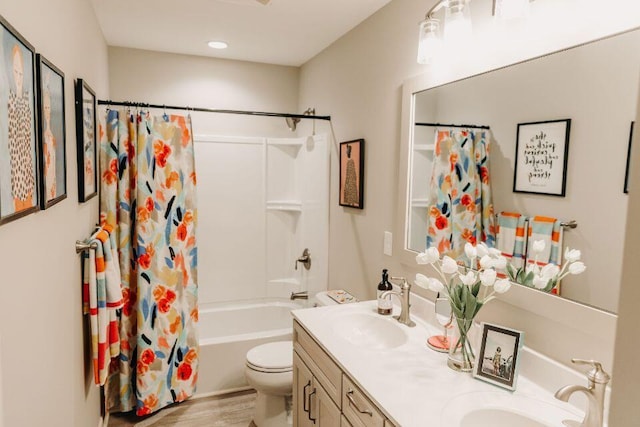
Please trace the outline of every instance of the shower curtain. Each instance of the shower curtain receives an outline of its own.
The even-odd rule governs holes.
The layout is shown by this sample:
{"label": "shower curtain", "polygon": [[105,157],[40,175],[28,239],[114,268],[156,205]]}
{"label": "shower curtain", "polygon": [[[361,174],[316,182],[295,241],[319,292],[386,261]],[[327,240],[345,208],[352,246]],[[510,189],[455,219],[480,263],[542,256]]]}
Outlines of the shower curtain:
{"label": "shower curtain", "polygon": [[152,117],[147,113],[132,114],[127,111],[107,110],[104,128],[100,128],[101,148],[101,222],[113,225],[116,231],[120,261],[124,304],[120,314],[121,353],[119,359],[112,361],[109,379],[105,391],[107,406],[111,411],[128,411],[135,409],[137,415],[146,415],[175,402],[183,401],[194,393],[198,369],[198,346],[196,324],[198,319],[197,298],[196,193],[193,142],[189,117],[177,116]]}
{"label": "shower curtain", "polygon": [[448,255],[457,260],[462,260],[464,256],[464,244],[468,242],[474,244],[484,242],[490,247],[495,246],[495,220],[490,188],[489,165],[489,148],[487,132],[482,130],[437,130],[429,200],[427,247],[436,246],[440,252]]}

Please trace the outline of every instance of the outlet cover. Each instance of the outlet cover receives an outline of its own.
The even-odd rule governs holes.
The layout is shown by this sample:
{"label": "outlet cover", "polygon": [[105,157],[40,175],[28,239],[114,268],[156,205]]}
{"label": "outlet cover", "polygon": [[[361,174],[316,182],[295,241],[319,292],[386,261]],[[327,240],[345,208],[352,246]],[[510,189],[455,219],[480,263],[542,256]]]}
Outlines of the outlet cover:
{"label": "outlet cover", "polygon": [[384,234],[384,244],[383,253],[388,256],[392,256],[392,241],[393,237],[391,232],[385,231]]}

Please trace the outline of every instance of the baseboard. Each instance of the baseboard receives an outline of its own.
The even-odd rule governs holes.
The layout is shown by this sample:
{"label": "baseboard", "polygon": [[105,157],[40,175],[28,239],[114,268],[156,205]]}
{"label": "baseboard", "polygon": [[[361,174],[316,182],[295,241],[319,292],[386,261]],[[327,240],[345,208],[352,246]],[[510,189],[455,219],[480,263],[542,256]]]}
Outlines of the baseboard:
{"label": "baseboard", "polygon": [[248,386],[242,386],[242,387],[220,390],[212,392],[206,393],[196,393],[191,399],[196,399],[213,397],[228,394],[236,393],[245,391],[252,390],[252,387]]}

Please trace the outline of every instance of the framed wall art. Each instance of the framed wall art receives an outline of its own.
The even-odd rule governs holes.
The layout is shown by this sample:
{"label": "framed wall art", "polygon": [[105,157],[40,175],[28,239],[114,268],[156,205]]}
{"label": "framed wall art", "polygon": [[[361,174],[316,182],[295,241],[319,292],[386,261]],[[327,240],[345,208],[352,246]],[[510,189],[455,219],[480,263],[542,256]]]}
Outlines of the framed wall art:
{"label": "framed wall art", "polygon": [[635,122],[631,122],[630,130],[630,134],[628,144],[627,157],[626,164],[625,177],[623,191],[626,195],[629,191],[629,185],[630,165],[632,149],[632,142],[633,138],[634,126]]}
{"label": "framed wall art", "polygon": [[37,54],[38,98],[40,173],[40,207],[44,210],[67,198],[66,177],[66,149],[64,75],[61,71],[45,58]]}
{"label": "framed wall art", "polygon": [[543,194],[564,197],[566,186],[566,176],[571,119],[524,123],[518,124],[517,132],[516,153],[513,192]]}
{"label": "framed wall art", "polygon": [[76,80],[75,95],[76,119],[77,155],[78,179],[78,192],[79,202],[85,202],[97,195],[97,161],[96,138],[96,97],[95,93],[87,83],[82,79]]}
{"label": "framed wall art", "polygon": [[0,225],[39,210],[37,133],[36,110],[36,98],[35,49],[6,21],[0,16]]}
{"label": "framed wall art", "polygon": [[364,177],[364,139],[349,141],[340,143],[340,170],[339,205],[363,210]]}
{"label": "framed wall art", "polygon": [[519,354],[523,344],[523,332],[505,328],[495,325],[487,323],[482,323],[482,338],[481,345],[476,365],[474,368],[474,377],[510,390],[515,390],[518,371]]}

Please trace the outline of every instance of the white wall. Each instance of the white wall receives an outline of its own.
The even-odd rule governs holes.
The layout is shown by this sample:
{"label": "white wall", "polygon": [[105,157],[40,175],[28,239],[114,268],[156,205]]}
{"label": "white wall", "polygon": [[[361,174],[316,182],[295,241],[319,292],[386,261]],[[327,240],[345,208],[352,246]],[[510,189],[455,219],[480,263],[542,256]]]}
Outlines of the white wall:
{"label": "white wall", "polygon": [[[109,47],[109,74],[111,99],[119,101],[134,101],[150,103],[218,109],[245,110],[290,113],[297,111],[299,68],[248,62],[155,52],[127,48]],[[286,126],[285,119],[222,114],[192,113],[194,134],[287,137],[293,136]]]}
{"label": "white wall", "polygon": [[[300,78],[300,105],[314,104],[317,110],[332,115],[336,139],[340,141],[363,137],[367,145],[365,173],[365,210],[359,211],[338,206],[337,183],[337,149],[332,152],[332,175],[329,287],[345,288],[360,298],[373,298],[380,270],[388,266],[393,274],[404,274],[412,278],[411,269],[401,266],[398,257],[383,256],[383,231],[395,230],[397,193],[402,86],[403,80],[428,70],[416,63],[417,24],[434,1],[395,0],[372,16],[303,66]],[[532,1],[534,32],[518,31],[508,27],[496,32],[492,27],[491,0],[473,1],[475,36],[468,50],[455,57],[455,65],[449,69],[443,67],[429,70],[432,86],[457,79],[640,25],[638,5],[629,0],[618,8],[603,8],[597,0]],[[578,321],[574,328],[563,327],[534,314],[497,302],[493,302],[483,310],[482,318],[523,329],[527,332],[527,344],[556,359],[565,362],[571,357],[580,356],[600,358],[609,369],[612,364],[612,337],[595,337],[581,328]]]}
{"label": "white wall", "polygon": [[98,218],[98,200],[94,199],[87,203],[78,204],[75,141],[74,78],[84,78],[101,97],[108,94],[107,50],[90,2],[83,0],[22,0],[0,2],[0,14],[7,20],[40,52],[65,73],[66,121],[66,153],[68,198],[49,209],[0,226],[0,316],[2,391],[4,424],[8,426],[97,426],[99,419],[99,389],[92,384],[90,359],[82,315],[80,258],[74,252],[74,241],[87,237]]}

